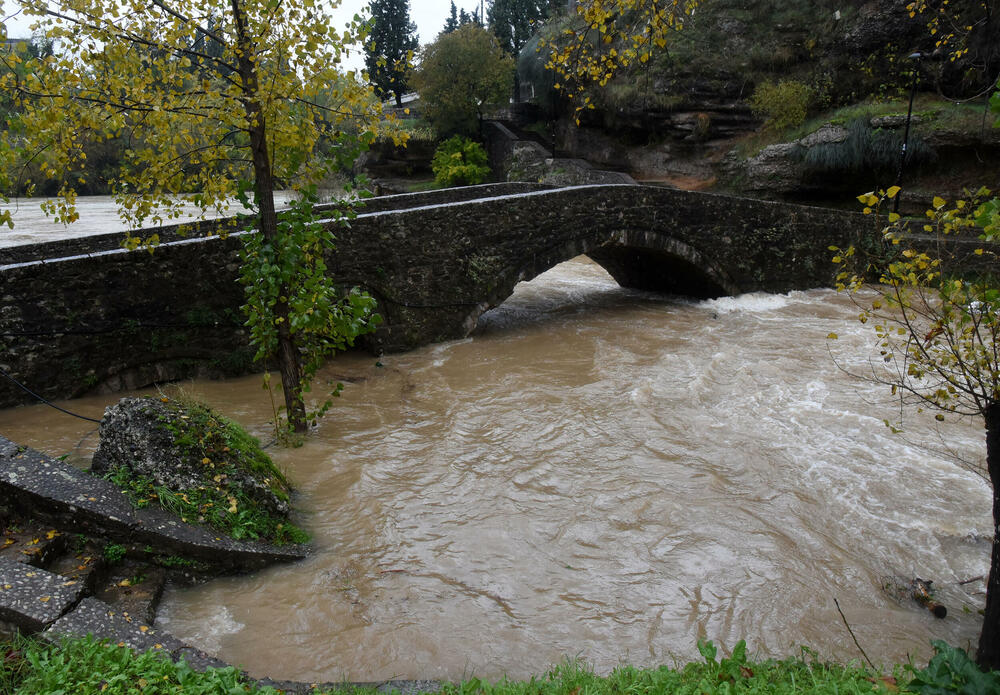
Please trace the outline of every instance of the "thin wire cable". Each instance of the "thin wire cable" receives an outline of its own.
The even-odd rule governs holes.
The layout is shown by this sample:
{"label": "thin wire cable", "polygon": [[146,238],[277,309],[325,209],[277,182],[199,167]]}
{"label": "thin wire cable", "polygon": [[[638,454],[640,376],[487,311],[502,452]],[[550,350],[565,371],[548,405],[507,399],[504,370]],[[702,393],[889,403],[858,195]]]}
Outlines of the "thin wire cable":
{"label": "thin wire cable", "polygon": [[95,419],[77,414],[63,408],[52,403],[12,377],[12,376],[2,369],[0,369],[0,374],[25,392],[47,405],[59,411],[71,416],[84,420],[100,424],[100,420]]}

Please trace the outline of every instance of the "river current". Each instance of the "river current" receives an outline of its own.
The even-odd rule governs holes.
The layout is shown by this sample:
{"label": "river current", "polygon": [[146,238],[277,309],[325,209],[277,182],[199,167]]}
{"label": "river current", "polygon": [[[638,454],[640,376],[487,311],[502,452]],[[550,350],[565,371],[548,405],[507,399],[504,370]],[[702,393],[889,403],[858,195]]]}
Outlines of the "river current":
{"label": "river current", "polygon": [[[984,457],[984,431],[977,421],[945,422],[907,412],[904,434],[893,434],[882,422],[900,415],[886,391],[845,374],[866,369],[866,333],[847,299],[827,290],[694,301],[625,290],[583,257],[520,285],[506,304],[484,315],[474,336],[380,359],[354,353],[335,360],[322,376],[347,382],[342,399],[300,449],[270,449],[297,487],[301,522],[314,536],[316,553],[304,562],[168,592],[157,622],[171,633],[258,675],[306,680],[528,676],[575,657],[605,673],[623,662],[650,666],[697,657],[696,640],[707,637],[729,648],[742,637],[759,656],[794,656],[804,644],[826,659],[861,659],[833,602],[836,598],[865,652],[878,662],[928,658],[931,638],[966,646],[978,639],[984,581],[963,582],[986,573],[992,528],[989,485],[969,469]],[[97,443],[91,426],[38,406],[0,411],[0,432],[19,442],[84,460]],[[181,385],[267,439],[271,406],[259,377]],[[887,578],[906,581],[932,578],[949,613],[944,621],[882,589]],[[96,417],[118,395],[73,400],[70,408]]]}

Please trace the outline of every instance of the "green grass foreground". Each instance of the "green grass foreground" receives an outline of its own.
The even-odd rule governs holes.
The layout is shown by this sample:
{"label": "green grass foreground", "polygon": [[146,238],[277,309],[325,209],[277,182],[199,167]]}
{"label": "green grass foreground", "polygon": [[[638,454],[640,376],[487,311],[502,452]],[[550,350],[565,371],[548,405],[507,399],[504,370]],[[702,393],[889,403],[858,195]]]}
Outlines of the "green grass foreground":
{"label": "green grass foreground", "polygon": [[[598,676],[580,662],[567,662],[543,676],[524,681],[502,680],[494,684],[474,678],[442,687],[441,695],[792,695],[797,694],[840,695],[891,693],[994,695],[1000,692],[1000,672],[981,673],[962,651],[935,641],[936,654],[927,667],[919,670],[910,665],[895,666],[890,676],[855,664],[844,665],[818,662],[815,654],[804,648],[799,658],[755,661],[747,658],[745,642],[740,641],[729,657],[718,659],[717,649],[710,641],[698,644],[704,660],[680,666],[643,669],[622,665],[607,676]],[[175,664],[158,652],[134,653],[130,649],[87,638],[64,641],[60,646],[21,637],[1,645],[0,693],[24,695],[164,695],[274,695],[280,691],[246,682],[234,667],[195,672],[183,662]],[[363,695],[374,692],[347,686],[327,693]]]}

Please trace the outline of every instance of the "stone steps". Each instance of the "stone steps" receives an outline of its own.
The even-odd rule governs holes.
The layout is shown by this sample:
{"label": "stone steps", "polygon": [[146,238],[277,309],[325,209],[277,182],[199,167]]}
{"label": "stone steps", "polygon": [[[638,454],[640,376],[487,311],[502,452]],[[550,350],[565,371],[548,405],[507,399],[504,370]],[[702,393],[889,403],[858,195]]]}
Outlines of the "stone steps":
{"label": "stone steps", "polygon": [[[157,650],[174,660],[184,659],[193,670],[228,667],[226,663],[152,626],[165,582],[171,577],[189,581],[191,565],[217,573],[252,570],[274,562],[300,559],[308,553],[306,547],[276,547],[221,538],[159,510],[135,510],[118,490],[105,481],[0,436],[0,639],[17,631],[53,641],[87,635],[138,651]],[[405,694],[440,691],[437,681],[391,681],[383,683],[354,684],[386,692],[395,689]],[[287,692],[310,693],[317,684],[264,680],[258,682]],[[321,689],[341,687],[343,683],[318,684]]]}
{"label": "stone steps", "polygon": [[162,649],[174,659],[184,657],[193,668],[222,667],[228,665],[152,627],[165,584],[172,575],[186,581],[198,570],[200,578],[226,572],[249,571],[277,561],[301,559],[309,551],[305,546],[283,547],[235,541],[217,536],[208,529],[188,524],[163,510],[135,509],[119,490],[106,481],[0,436],[0,635],[39,634],[47,639],[88,635],[140,650]]}

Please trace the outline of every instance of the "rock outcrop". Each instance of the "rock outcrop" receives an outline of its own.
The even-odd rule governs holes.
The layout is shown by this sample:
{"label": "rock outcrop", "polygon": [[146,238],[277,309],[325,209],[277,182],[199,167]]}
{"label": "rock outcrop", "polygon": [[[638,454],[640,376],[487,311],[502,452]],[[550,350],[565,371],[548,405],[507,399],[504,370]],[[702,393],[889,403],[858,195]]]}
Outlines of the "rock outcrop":
{"label": "rock outcrop", "polygon": [[100,443],[93,459],[92,472],[101,475],[124,469],[133,477],[152,481],[154,485],[182,495],[206,487],[224,486],[253,500],[269,514],[288,518],[290,487],[256,443],[233,423],[202,406],[182,404],[172,400],[147,397],[123,399],[106,410],[100,426]]}

